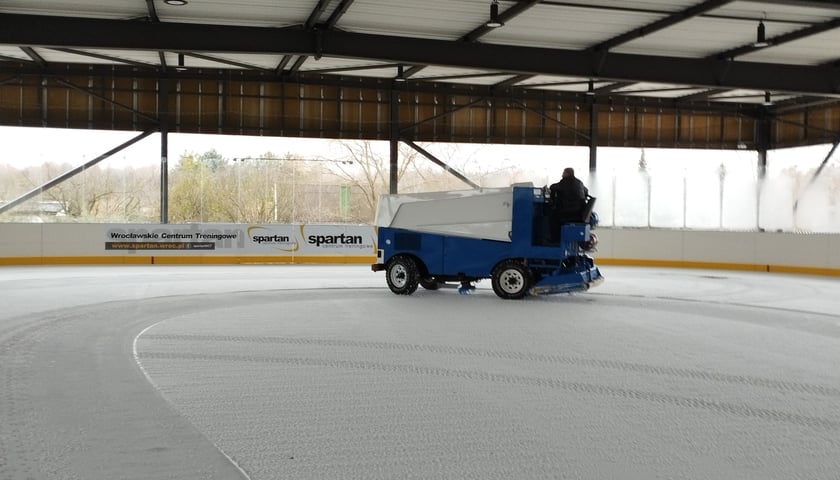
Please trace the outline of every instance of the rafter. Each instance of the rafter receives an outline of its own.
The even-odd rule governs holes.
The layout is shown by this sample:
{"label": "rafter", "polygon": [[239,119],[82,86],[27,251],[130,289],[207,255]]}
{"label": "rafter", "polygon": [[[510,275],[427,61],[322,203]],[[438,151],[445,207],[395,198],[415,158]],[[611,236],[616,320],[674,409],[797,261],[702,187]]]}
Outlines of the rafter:
{"label": "rafter", "polygon": [[[316,27],[318,21],[328,5],[333,0],[319,0],[317,4],[313,9],[303,26],[304,30],[311,30]],[[328,30],[333,29],[340,18],[348,9],[354,0],[343,0],[333,12],[325,24],[321,27]],[[287,73],[294,74],[299,71],[303,64],[309,57],[305,55],[302,55],[297,58],[292,66]],[[285,55],[275,69],[278,73],[282,73],[286,66],[291,60],[291,55]]]}
{"label": "rafter", "polygon": [[647,25],[640,27],[619,35],[590,47],[590,50],[597,51],[605,51],[625,43],[669,27],[729,3],[734,0],[707,0],[703,2],[667,16]]}
{"label": "rafter", "polygon": [[[150,22],[161,22],[155,8],[154,0],[146,0],[148,15]],[[160,65],[163,70],[167,69],[167,63],[166,58],[164,52],[159,50],[158,54]]]}
{"label": "rafter", "polygon": [[53,50],[76,55],[89,57],[109,61],[114,63],[118,63],[148,68],[154,66],[150,64],[121,58],[109,55],[105,55],[97,53],[80,50],[72,48],[51,48]]}
{"label": "rafter", "polygon": [[[768,41],[772,47],[804,38],[840,27],[840,18],[836,18],[825,22],[800,29],[795,31],[769,38]],[[731,59],[766,48],[753,45],[754,44],[749,44],[716,53],[706,58],[711,59]]]}
{"label": "rafter", "polygon": [[704,91],[686,95],[679,97],[678,96],[678,100],[685,102],[702,101],[700,100],[710,99],[708,98],[730,90],[727,89],[712,88]]}
{"label": "rafter", "polygon": [[354,33],[337,30],[315,32],[298,29],[178,23],[160,23],[69,17],[0,14],[0,43],[35,46],[69,45],[77,48],[118,49],[130,44],[136,49],[205,52],[258,53],[338,56],[348,58],[364,58],[386,62],[418,65],[431,64],[524,74],[570,76],[632,82],[649,82],[717,88],[740,88],[835,96],[840,92],[840,77],[836,67],[736,61],[720,61],[690,58],[474,43],[395,36]]}
{"label": "rafter", "polygon": [[[499,19],[502,23],[506,23],[515,17],[520,15],[540,2],[540,0],[524,0],[517,3],[513,6],[504,11],[499,13]],[[459,39],[464,42],[473,42],[487,33],[495,29],[484,24],[481,25]]]}
{"label": "rafter", "polygon": [[493,87],[498,88],[502,88],[506,87],[513,86],[524,81],[533,77],[533,75],[516,75],[507,79],[494,84],[493,83]]}
{"label": "rafter", "polygon": [[[499,18],[502,22],[506,22],[520,15],[540,2],[539,0],[527,0],[519,3],[499,14]],[[460,38],[459,41],[466,42],[474,42],[486,34],[495,29],[487,26],[485,23]],[[408,78],[423,70],[428,65],[418,65],[409,69],[404,72],[404,77]],[[532,77],[532,74],[527,77]]]}
{"label": "rafter", "polygon": [[179,52],[187,56],[226,65],[252,70],[267,72],[273,72],[273,69],[267,69],[244,63],[232,60],[221,58],[214,56],[192,52]]}
{"label": "rafter", "polygon": [[354,2],[354,0],[341,0],[341,2],[332,13],[325,24],[325,29],[333,29],[336,25],[340,19]]}
{"label": "rafter", "polygon": [[46,67],[47,63],[45,59],[38,54],[32,47],[23,46],[19,48],[30,57],[34,63],[41,67]]}

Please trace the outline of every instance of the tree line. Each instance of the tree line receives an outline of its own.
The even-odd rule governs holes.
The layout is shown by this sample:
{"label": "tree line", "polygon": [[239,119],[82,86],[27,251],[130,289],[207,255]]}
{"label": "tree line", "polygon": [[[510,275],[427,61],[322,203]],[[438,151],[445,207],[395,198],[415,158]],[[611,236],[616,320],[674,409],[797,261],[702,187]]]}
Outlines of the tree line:
{"label": "tree line", "polygon": [[[376,151],[370,142],[340,142],[344,155],[330,159],[308,159],[296,154],[279,155],[272,152],[249,158],[225,158],[214,149],[202,153],[186,152],[168,169],[168,220],[172,223],[371,223],[374,218],[379,195],[389,191],[390,161]],[[114,160],[101,163],[43,192],[36,197],[0,216],[0,221],[29,221],[133,223],[155,223],[160,221],[160,166],[120,165]],[[401,146],[397,173],[401,192],[464,189],[468,186],[440,167],[422,158],[415,150]],[[40,186],[72,168],[69,163],[49,163],[18,169],[8,165],[0,165],[0,200],[10,200]],[[476,162],[466,174],[480,182],[491,173]],[[504,182],[516,181],[517,171],[506,171]],[[470,165],[460,162],[456,167],[470,169]]]}

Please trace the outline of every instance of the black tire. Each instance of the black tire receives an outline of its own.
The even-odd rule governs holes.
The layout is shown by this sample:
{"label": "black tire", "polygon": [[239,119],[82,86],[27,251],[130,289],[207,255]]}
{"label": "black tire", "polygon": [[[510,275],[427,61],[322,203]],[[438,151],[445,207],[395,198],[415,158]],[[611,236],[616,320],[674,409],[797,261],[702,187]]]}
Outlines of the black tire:
{"label": "black tire", "polygon": [[497,296],[503,299],[520,299],[525,297],[531,286],[532,280],[532,276],[529,268],[520,262],[513,260],[505,260],[496,266],[491,274],[492,280],[492,287]]}
{"label": "black tire", "polygon": [[427,290],[437,290],[441,287],[441,282],[439,282],[433,277],[420,277],[419,282],[420,286]]}
{"label": "black tire", "polygon": [[388,286],[393,293],[400,295],[411,295],[417,290],[419,282],[419,275],[417,266],[415,260],[410,257],[402,255],[397,255],[390,260],[386,267],[386,278]]}

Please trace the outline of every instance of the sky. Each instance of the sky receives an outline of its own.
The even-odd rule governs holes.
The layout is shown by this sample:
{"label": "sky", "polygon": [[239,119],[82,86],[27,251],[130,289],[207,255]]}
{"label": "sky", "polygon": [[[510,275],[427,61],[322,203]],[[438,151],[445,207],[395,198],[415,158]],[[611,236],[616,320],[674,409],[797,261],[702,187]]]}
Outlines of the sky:
{"label": "sky", "polygon": [[[800,194],[788,175],[779,175],[782,171],[792,167],[803,173],[818,167],[830,150],[830,144],[786,149],[768,152],[767,179],[759,185],[757,170],[757,152],[748,150],[599,148],[597,177],[588,172],[589,152],[587,147],[463,144],[436,143],[421,145],[438,158],[485,187],[506,187],[512,182],[530,182],[536,186],[550,185],[560,179],[563,168],[573,167],[595,196],[599,196],[599,211],[609,216],[611,225],[643,226],[648,225],[692,226],[689,211],[679,205],[726,205],[729,228],[750,228],[755,225],[756,197],[760,191],[763,215],[772,215],[758,222],[773,229],[800,229],[835,232],[840,230],[840,214],[826,174],[802,198],[809,208],[794,209]],[[58,129],[34,127],[0,127],[0,164],[17,168],[53,163],[66,163],[76,167],[139,135],[135,132]],[[171,133],[169,137],[169,166],[174,167],[182,155],[216,150],[224,159],[259,157],[267,153],[316,160],[347,160],[343,140]],[[153,134],[102,162],[100,167],[160,166],[160,135]],[[696,220],[695,227],[716,227],[723,216],[716,206]],[[370,142],[381,159],[389,156],[388,141]],[[639,173],[639,161],[644,157],[654,190]],[[727,186],[723,194],[720,179],[721,164],[725,170]],[[642,213],[651,209],[661,211],[648,216]],[[828,165],[836,166],[839,158],[832,158]]]}

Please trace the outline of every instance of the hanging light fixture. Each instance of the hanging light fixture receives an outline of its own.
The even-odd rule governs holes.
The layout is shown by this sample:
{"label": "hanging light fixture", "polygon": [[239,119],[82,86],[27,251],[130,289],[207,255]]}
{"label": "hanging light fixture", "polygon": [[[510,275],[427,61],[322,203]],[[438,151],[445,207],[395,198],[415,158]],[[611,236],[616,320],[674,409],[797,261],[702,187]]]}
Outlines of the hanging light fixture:
{"label": "hanging light fixture", "polygon": [[487,27],[492,28],[497,28],[503,26],[504,24],[499,17],[499,5],[498,0],[492,0],[490,12],[490,20],[486,24]]}
{"label": "hanging light fixture", "polygon": [[765,26],[763,20],[760,20],[757,28],[756,41],[753,46],[758,48],[762,48],[766,47],[770,45],[766,38]]}
{"label": "hanging light fixture", "polygon": [[769,91],[765,91],[764,94],[764,100],[762,103],[763,106],[771,106],[774,104],[771,100],[771,95]]}
{"label": "hanging light fixture", "polygon": [[164,0],[164,3],[171,6],[183,6],[187,4],[189,2],[186,0]]}
{"label": "hanging light fixture", "polygon": [[185,56],[183,53],[179,53],[178,56],[178,63],[176,67],[175,66],[175,70],[180,71],[184,71],[188,69],[185,66]]}
{"label": "hanging light fixture", "polygon": [[594,82],[593,80],[589,80],[588,84],[588,88],[585,94],[588,96],[593,96],[595,95],[594,86]]}
{"label": "hanging light fixture", "polygon": [[398,65],[397,70],[397,75],[394,79],[395,82],[405,82],[406,80],[404,72],[404,68],[403,65]]}

